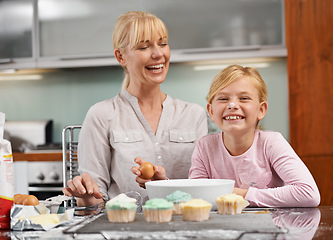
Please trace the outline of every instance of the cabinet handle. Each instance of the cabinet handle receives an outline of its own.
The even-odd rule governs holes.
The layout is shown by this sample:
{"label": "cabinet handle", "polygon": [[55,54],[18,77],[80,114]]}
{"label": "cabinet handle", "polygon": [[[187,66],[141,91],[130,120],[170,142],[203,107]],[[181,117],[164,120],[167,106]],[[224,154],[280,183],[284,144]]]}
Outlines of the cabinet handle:
{"label": "cabinet handle", "polygon": [[109,58],[115,58],[115,56],[113,55],[108,55],[106,56],[73,56],[65,57],[61,57],[60,60],[78,60],[93,59]]}
{"label": "cabinet handle", "polygon": [[247,51],[260,50],[262,46],[258,45],[252,45],[250,46],[241,46],[227,47],[211,48],[193,49],[183,50],[182,53],[185,54],[192,54],[209,53],[215,53],[224,52],[243,51]]}

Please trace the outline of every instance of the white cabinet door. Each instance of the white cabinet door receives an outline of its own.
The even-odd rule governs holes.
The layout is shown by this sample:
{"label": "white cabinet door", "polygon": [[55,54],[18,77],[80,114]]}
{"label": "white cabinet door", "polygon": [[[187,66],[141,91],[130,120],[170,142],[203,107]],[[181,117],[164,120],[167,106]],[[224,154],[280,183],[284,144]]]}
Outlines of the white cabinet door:
{"label": "white cabinet door", "polygon": [[9,68],[15,68],[19,65],[24,68],[30,68],[34,67],[33,48],[33,0],[0,0],[0,69]]}
{"label": "white cabinet door", "polygon": [[39,27],[40,57],[38,65],[44,67],[56,60],[60,67],[73,66],[82,64],[95,65],[112,65],[117,63],[113,56],[112,33],[115,22],[121,14],[131,10],[147,11],[157,15],[166,23],[169,33],[169,42],[172,52],[171,62],[180,62],[184,61],[242,57],[263,57],[286,56],[284,44],[284,35],[283,0],[200,0],[128,0],[124,1],[112,0],[101,0],[97,1],[85,0],[39,0],[38,8],[39,16]]}
{"label": "white cabinet door", "polygon": [[38,8],[39,20],[39,25],[40,57],[59,57],[64,59],[81,58],[92,56],[113,56],[112,37],[113,27],[119,15],[130,10],[142,10],[141,1],[135,0],[118,1],[112,0],[100,0],[96,1],[86,0],[39,0]]}
{"label": "white cabinet door", "polygon": [[9,67],[8,63],[18,59],[22,60],[26,58],[38,68],[76,67],[103,66],[118,64],[113,55],[112,34],[114,25],[119,15],[132,10],[147,11],[157,15],[166,23],[169,33],[169,43],[172,50],[172,62],[203,60],[224,59],[240,57],[277,57],[286,56],[284,40],[284,0],[167,0],[128,0],[124,1],[112,0],[0,0],[0,62],[8,62],[4,64]]}
{"label": "white cabinet door", "polygon": [[174,0],[164,1],[148,0],[149,3],[145,4],[146,9],[163,19],[168,27],[170,34],[170,44],[173,49],[193,49],[240,46],[263,45],[284,45],[284,29],[283,25],[284,19],[283,1],[279,0],[201,0]]}
{"label": "white cabinet door", "polygon": [[130,0],[125,1],[111,0],[101,0],[97,1],[85,0],[39,0],[38,8],[39,14],[40,52],[41,57],[60,56],[64,58],[76,56],[105,55],[113,55],[112,40],[112,33],[115,22],[122,13],[132,10],[140,10],[152,12],[162,19],[168,27],[171,47],[173,50],[182,49],[193,49],[259,45],[283,45],[283,1],[275,0],[251,0],[247,1],[241,0],[170,0],[166,1],[158,0]]}

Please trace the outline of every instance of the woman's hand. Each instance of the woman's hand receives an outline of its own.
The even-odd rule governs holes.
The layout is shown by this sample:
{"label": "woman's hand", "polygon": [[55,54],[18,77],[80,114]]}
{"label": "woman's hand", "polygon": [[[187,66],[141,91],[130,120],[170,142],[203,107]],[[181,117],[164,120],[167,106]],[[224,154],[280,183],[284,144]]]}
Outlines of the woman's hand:
{"label": "woman's hand", "polygon": [[69,180],[67,183],[67,187],[63,188],[63,193],[67,196],[71,197],[73,196],[77,198],[77,202],[79,206],[88,206],[96,204],[100,202],[101,202],[103,196],[100,192],[99,188],[97,184],[88,173],[83,173],[82,175],[78,176],[76,176],[73,180]]}
{"label": "woman's hand", "polygon": [[[145,183],[154,180],[165,180],[169,179],[166,176],[165,170],[162,166],[158,165],[154,165],[154,174],[152,178],[150,179],[144,179],[141,177],[141,173],[139,169],[139,167],[133,166],[131,169],[132,173],[136,175],[137,175],[136,180],[140,187],[145,188]],[[140,165],[147,161],[140,158],[135,158],[134,161],[136,163],[139,165]]]}
{"label": "woman's hand", "polygon": [[243,197],[244,199],[246,195],[248,190],[247,189],[235,188],[233,189],[233,193],[234,193]]}

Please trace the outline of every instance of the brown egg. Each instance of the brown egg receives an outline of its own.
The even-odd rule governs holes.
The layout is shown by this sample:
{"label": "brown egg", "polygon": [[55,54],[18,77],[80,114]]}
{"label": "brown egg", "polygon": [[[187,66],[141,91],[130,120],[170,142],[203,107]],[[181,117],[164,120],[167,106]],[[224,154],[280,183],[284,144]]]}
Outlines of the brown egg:
{"label": "brown egg", "polygon": [[13,199],[13,203],[16,204],[17,204],[17,201],[20,196],[22,196],[22,194],[15,194]]}
{"label": "brown egg", "polygon": [[141,173],[141,177],[145,179],[149,179],[153,177],[155,172],[154,173],[154,168],[153,164],[149,163],[151,162],[146,162],[142,164],[141,164],[139,168],[139,170]]}
{"label": "brown egg", "polygon": [[28,195],[26,194],[22,194],[22,195],[17,197],[16,202],[16,204],[21,205],[23,205],[23,202]]}
{"label": "brown egg", "polygon": [[37,198],[38,197],[36,197],[33,195],[29,195],[24,199],[23,204],[24,205],[30,205],[35,206],[39,204],[39,202]]}

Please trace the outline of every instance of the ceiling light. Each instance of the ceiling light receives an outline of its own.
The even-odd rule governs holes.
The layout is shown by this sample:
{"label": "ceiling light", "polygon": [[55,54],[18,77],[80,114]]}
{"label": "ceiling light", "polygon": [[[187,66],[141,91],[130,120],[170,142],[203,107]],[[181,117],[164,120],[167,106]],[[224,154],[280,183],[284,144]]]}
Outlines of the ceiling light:
{"label": "ceiling light", "polygon": [[0,81],[13,81],[30,80],[42,80],[43,78],[43,76],[38,74],[34,75],[14,75],[0,76]]}
{"label": "ceiling light", "polygon": [[[221,70],[233,64],[215,64],[213,65],[204,65],[194,66],[193,70],[194,69],[195,71],[199,71],[216,70]],[[266,68],[270,66],[270,63],[266,63],[266,62],[264,63],[247,63],[249,64],[244,63],[240,64],[244,67],[262,68]]]}

